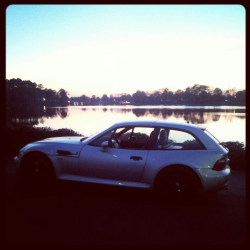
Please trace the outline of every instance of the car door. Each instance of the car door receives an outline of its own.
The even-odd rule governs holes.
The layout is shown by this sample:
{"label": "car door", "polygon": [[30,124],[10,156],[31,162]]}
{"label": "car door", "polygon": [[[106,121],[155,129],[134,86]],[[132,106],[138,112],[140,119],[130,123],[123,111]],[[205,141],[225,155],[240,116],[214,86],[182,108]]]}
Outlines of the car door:
{"label": "car door", "polygon": [[[80,175],[87,177],[133,182],[139,182],[141,178],[145,164],[146,164],[148,153],[147,145],[146,143],[149,139],[150,131],[154,128],[145,128],[123,127],[110,131],[91,142],[82,149],[79,160],[80,166]],[[101,144],[106,141],[110,143],[108,149],[103,151]],[[116,135],[117,143],[113,137],[113,136]]]}

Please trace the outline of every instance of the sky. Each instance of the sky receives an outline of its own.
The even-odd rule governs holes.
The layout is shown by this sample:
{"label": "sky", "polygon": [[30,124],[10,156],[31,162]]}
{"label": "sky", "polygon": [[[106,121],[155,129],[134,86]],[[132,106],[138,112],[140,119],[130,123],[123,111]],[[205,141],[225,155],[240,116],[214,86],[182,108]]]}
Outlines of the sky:
{"label": "sky", "polygon": [[246,75],[246,46],[245,42],[246,36],[246,12],[244,7],[240,5],[10,5],[6,10],[6,79],[18,78],[31,81],[57,91],[62,88],[69,92],[70,97],[85,95],[90,96],[95,95],[100,97],[104,94],[110,95],[120,93],[132,94],[138,90],[145,91],[151,91],[163,88],[167,88],[174,91],[198,84],[221,88],[223,90],[235,88],[240,90],[245,89]]}

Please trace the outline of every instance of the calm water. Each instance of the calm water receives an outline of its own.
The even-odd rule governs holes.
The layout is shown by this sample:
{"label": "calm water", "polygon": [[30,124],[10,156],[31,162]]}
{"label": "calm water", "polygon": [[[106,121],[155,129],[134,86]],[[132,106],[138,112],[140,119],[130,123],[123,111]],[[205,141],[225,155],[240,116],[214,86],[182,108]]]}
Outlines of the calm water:
{"label": "calm water", "polygon": [[86,136],[93,134],[98,131],[101,131],[117,122],[128,120],[164,120],[166,121],[186,123],[188,121],[193,124],[204,124],[210,132],[221,141],[237,141],[245,143],[245,128],[246,117],[245,108],[239,107],[209,107],[161,106],[105,106],[71,106],[66,108],[50,107],[43,107],[43,109],[30,110],[26,108],[25,109],[7,110],[7,121],[11,123],[28,124],[38,127],[50,127],[54,129],[65,128],[72,129]]}

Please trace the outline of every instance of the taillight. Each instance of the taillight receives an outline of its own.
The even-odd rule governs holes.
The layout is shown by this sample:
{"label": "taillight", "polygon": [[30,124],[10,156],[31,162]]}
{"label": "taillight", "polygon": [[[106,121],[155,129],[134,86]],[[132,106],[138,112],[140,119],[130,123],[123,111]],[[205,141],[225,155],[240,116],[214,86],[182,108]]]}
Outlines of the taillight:
{"label": "taillight", "polygon": [[217,161],[212,169],[216,171],[220,171],[224,169],[229,161],[229,160],[228,158],[225,158],[221,159]]}

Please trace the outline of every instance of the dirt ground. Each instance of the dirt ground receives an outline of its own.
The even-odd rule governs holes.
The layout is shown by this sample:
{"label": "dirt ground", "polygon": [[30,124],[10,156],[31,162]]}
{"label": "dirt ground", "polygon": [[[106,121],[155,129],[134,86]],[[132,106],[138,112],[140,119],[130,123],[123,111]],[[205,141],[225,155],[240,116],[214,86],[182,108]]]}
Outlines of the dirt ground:
{"label": "dirt ground", "polygon": [[228,190],[224,190],[214,194],[207,194],[193,201],[175,201],[159,202],[150,191],[138,189],[59,181],[51,193],[33,191],[32,186],[28,187],[29,193],[25,190],[14,172],[12,158],[7,158],[6,163],[6,241],[8,245],[15,244],[133,244],[244,244],[246,237],[246,191],[245,172],[232,171]]}

